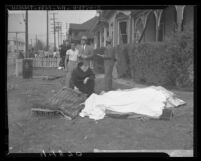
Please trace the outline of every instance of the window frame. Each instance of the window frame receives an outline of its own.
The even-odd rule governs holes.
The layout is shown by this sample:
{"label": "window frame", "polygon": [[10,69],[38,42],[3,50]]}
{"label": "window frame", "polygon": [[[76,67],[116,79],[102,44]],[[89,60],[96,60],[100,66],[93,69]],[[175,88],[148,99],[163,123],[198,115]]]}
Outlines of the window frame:
{"label": "window frame", "polygon": [[125,22],[126,22],[126,34],[121,34],[122,35],[127,35],[127,40],[126,44],[128,44],[129,40],[128,35],[129,35],[128,31],[129,32],[128,24],[129,24],[127,19],[121,19],[123,20],[118,20],[118,46],[120,44],[120,23]]}

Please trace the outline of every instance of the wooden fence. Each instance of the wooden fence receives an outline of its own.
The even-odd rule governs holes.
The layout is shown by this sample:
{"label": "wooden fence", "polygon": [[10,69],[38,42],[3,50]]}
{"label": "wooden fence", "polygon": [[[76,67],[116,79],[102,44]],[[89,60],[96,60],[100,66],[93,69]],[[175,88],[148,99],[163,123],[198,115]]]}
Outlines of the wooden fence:
{"label": "wooden fence", "polygon": [[44,58],[40,57],[38,58],[33,58],[33,67],[50,67],[48,68],[55,67],[59,67],[60,58]]}

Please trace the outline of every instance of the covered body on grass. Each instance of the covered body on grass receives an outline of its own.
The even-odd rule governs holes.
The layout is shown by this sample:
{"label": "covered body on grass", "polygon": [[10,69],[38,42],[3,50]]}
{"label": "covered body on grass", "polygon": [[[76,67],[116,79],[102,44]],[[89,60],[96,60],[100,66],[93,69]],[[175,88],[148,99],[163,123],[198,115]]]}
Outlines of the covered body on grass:
{"label": "covered body on grass", "polygon": [[117,112],[124,114],[129,113],[133,113],[147,116],[153,118],[158,118],[162,115],[163,111],[163,109],[167,108],[176,107],[184,104],[186,103],[182,100],[176,97],[174,93],[171,92],[160,86],[149,86],[151,87],[139,88],[135,88],[123,90],[111,91],[98,95],[94,93],[85,101],[85,108],[81,111],[80,116],[83,117],[87,116],[92,119],[97,120],[102,119],[104,118],[106,114],[106,110]]}

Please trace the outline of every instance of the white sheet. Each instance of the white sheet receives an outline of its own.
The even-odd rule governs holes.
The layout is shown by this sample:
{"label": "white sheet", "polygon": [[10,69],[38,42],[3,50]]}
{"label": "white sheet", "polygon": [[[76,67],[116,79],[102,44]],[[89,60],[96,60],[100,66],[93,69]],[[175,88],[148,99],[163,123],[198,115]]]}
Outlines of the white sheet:
{"label": "white sheet", "polygon": [[105,111],[106,109],[117,112],[126,113],[135,113],[144,115],[156,118],[160,117],[164,108],[166,108],[175,107],[186,103],[183,100],[176,98],[176,96],[171,92],[160,86],[149,86],[151,87],[141,88],[134,88],[126,90],[109,91],[101,95],[93,94],[85,101],[85,108],[81,111],[80,116],[83,117],[87,116],[92,119],[97,120],[103,119],[105,116]]}

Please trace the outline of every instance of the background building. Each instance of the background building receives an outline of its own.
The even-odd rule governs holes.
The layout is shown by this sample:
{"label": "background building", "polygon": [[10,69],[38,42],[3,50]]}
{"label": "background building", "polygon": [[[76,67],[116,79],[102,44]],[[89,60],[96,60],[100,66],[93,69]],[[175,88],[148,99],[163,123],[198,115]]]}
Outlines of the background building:
{"label": "background building", "polygon": [[105,47],[106,43],[106,39],[110,36],[113,40],[113,47],[120,44],[137,43],[144,42],[163,41],[167,39],[173,33],[177,31],[185,31],[193,28],[194,10],[193,6],[189,5],[172,5],[170,6],[166,6],[162,9],[151,10],[144,9],[146,10],[105,10],[99,11],[99,19],[97,23],[93,27],[91,30],[94,34],[94,44],[95,48]]}
{"label": "background building", "polygon": [[16,53],[18,51],[24,51],[25,53],[25,44],[24,40],[19,38],[13,37],[9,37],[8,40],[8,52],[11,53]]}
{"label": "background building", "polygon": [[88,37],[89,43],[93,43],[94,39],[94,36],[92,32],[91,31],[91,30],[96,23],[97,23],[98,19],[98,17],[96,16],[91,19],[81,24],[76,24],[70,23],[69,28],[69,38],[72,40],[78,42],[76,43],[80,43],[81,37],[84,35]]}

